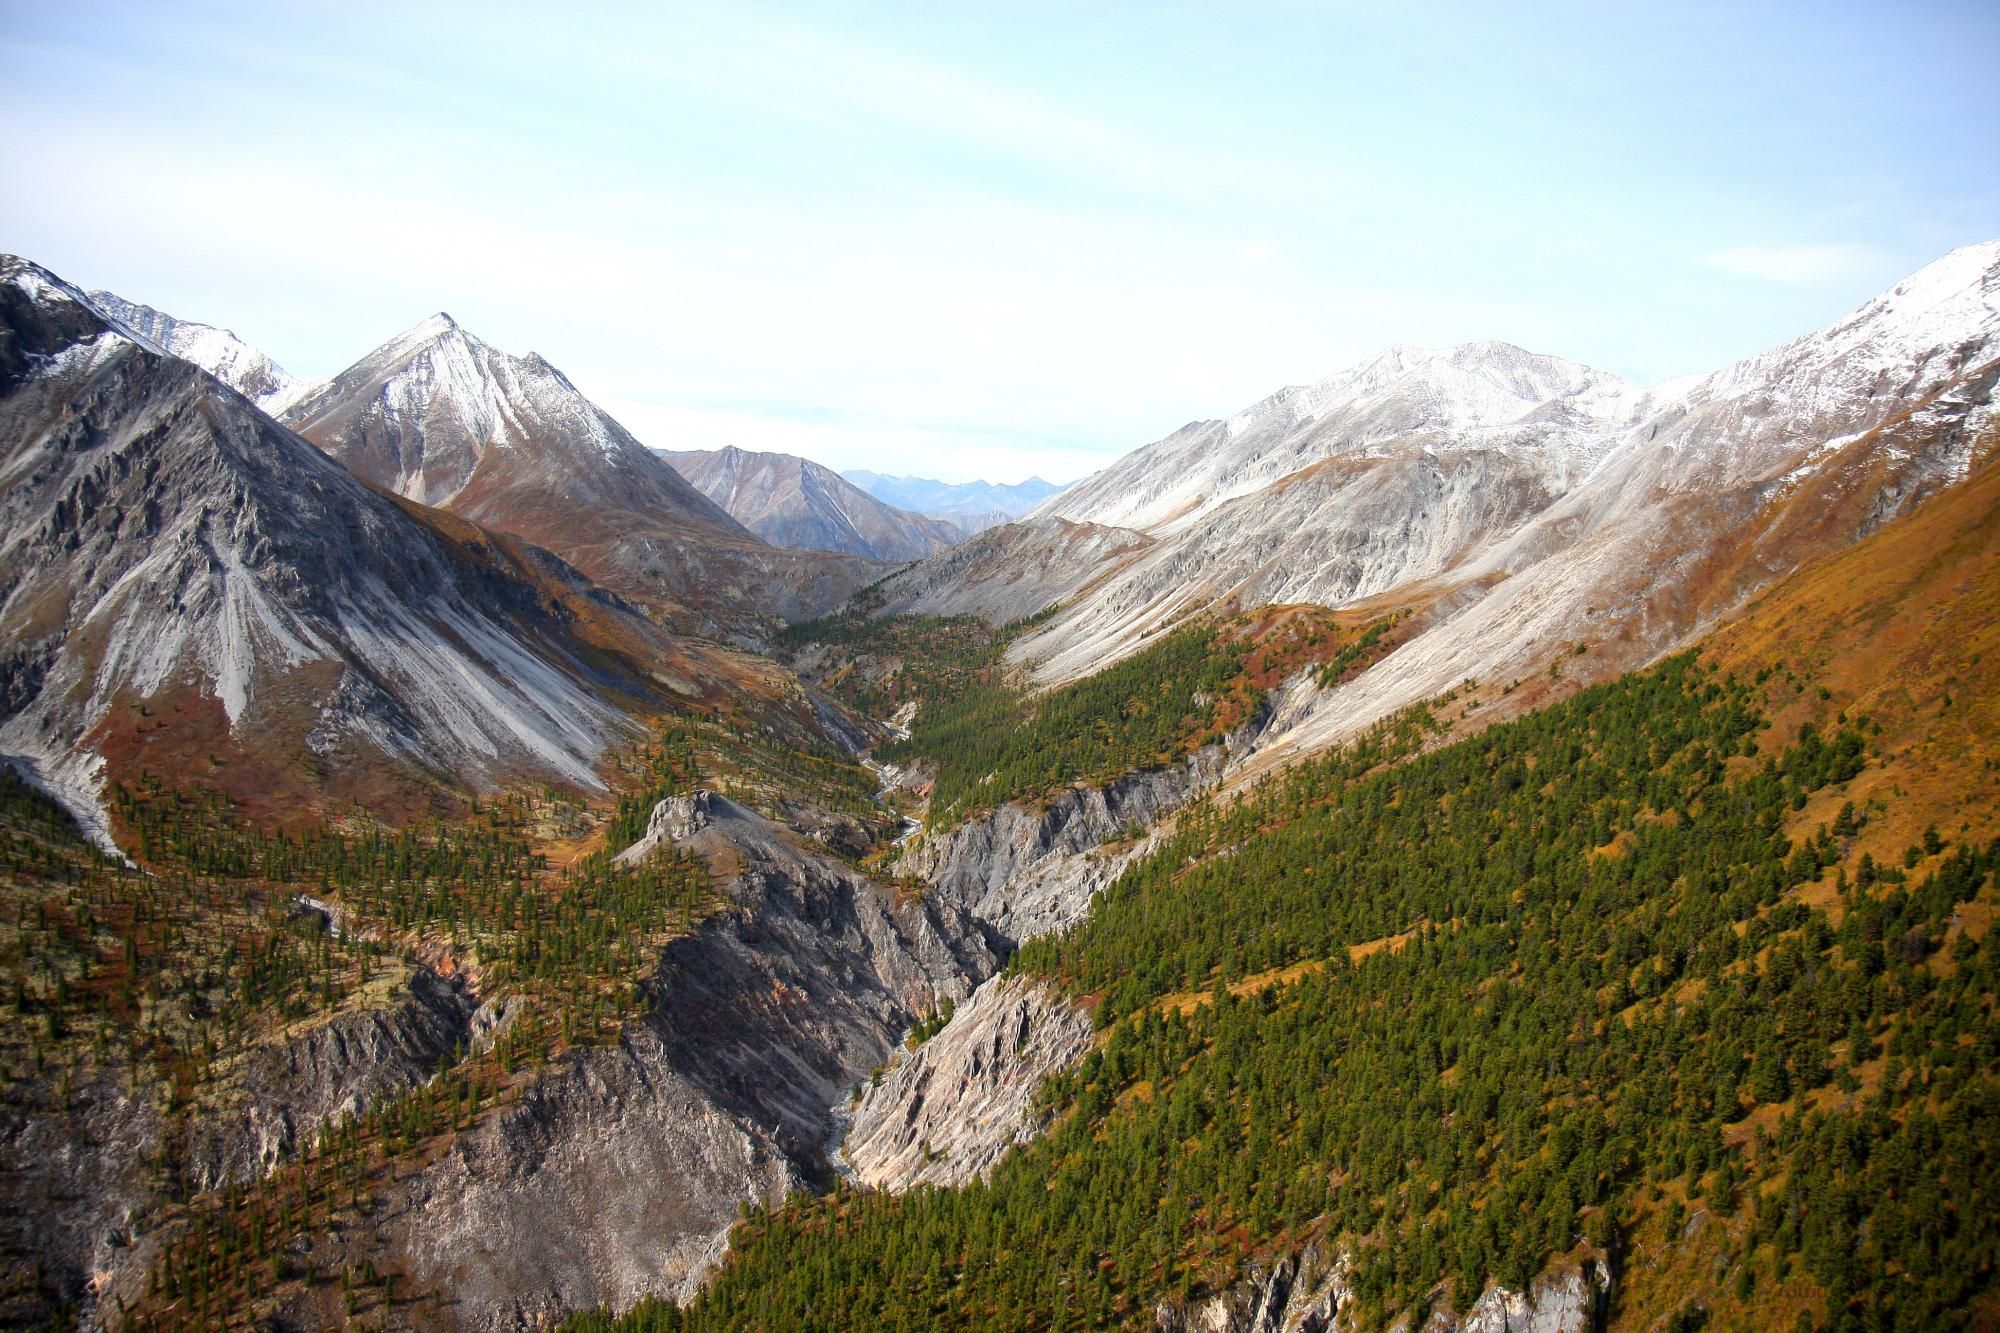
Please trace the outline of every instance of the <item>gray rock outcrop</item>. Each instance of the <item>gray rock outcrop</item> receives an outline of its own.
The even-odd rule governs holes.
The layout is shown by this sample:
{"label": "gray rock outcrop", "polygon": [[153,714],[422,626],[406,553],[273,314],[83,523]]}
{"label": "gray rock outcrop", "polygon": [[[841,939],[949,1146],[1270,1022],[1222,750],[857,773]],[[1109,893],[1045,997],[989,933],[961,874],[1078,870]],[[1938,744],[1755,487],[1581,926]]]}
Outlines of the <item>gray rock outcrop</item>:
{"label": "gray rock outcrop", "polygon": [[652,1024],[633,1027],[615,1047],[577,1050],[544,1075],[521,1101],[462,1137],[442,1159],[404,1184],[384,1210],[383,1245],[420,1287],[446,1292],[464,1326],[488,1328],[535,1327],[592,1305],[626,1308],[645,1294],[687,1300],[722,1256],[741,1202],[774,1205],[807,1177],[768,1131],[718,1107],[712,1094],[677,1070],[669,1044]]}
{"label": "gray rock outcrop", "polygon": [[1313,1244],[1270,1265],[1254,1267],[1245,1278],[1223,1293],[1188,1304],[1168,1301],[1156,1309],[1156,1327],[1163,1333],[1328,1333],[1341,1327],[1340,1316],[1351,1300],[1347,1259]]}
{"label": "gray rock outcrop", "polygon": [[1044,980],[1004,976],[982,986],[941,1031],[899,1061],[880,1083],[867,1089],[855,1107],[842,1151],[860,1182],[874,1189],[901,1190],[920,1184],[953,1186],[987,1173],[1014,1144],[1031,1139],[1043,1126],[1031,1113],[1034,1092],[1046,1075],[1079,1062],[1092,1046],[1092,1024],[1087,1013]]}
{"label": "gray rock outcrop", "polygon": [[975,920],[957,905],[884,886],[725,797],[708,794],[706,824],[679,845],[739,863],[731,888],[740,909],[667,947],[649,985],[655,1028],[672,1063],[722,1107],[770,1130],[782,1147],[805,1163],[815,1160],[827,1136],[829,1107],[886,1060],[914,1021],[948,1001],[961,1002],[1001,961]]}
{"label": "gray rock outcrop", "polygon": [[613,859],[621,865],[638,865],[663,847],[690,837],[708,825],[713,802],[718,799],[713,792],[701,792],[671,796],[657,803],[649,816],[646,830],[639,840]]}
{"label": "gray rock outcrop", "polygon": [[629,1305],[645,1293],[687,1299],[721,1258],[741,1203],[776,1203],[792,1188],[823,1182],[833,1105],[886,1060],[915,1020],[948,1000],[962,1001],[998,967],[999,958],[966,912],[880,884],[729,798],[703,791],[661,803],[648,828],[732,871],[726,887],[736,907],[666,947],[646,986],[652,1012],[626,1028],[615,1047],[574,1050],[547,1071],[524,1099],[459,1137],[445,1155],[402,1183],[380,1209],[370,1258],[444,1294],[457,1324],[479,1328],[532,1327],[579,1307]]}
{"label": "gray rock outcrop", "polygon": [[[1348,1258],[1311,1244],[1273,1263],[1253,1265],[1243,1278],[1222,1293],[1187,1303],[1167,1302],[1156,1308],[1155,1321],[1160,1333],[1361,1333],[1353,1322]],[[1594,1333],[1604,1327],[1613,1278],[1606,1264],[1587,1258],[1579,1267],[1551,1272],[1533,1282],[1526,1294],[1490,1286],[1462,1317],[1434,1309],[1415,1330],[1406,1317],[1391,1324],[1392,1333]]]}
{"label": "gray rock outcrop", "polygon": [[[100,1070],[63,1097],[50,1085],[16,1089],[0,1115],[0,1267],[35,1269],[47,1294],[72,1303],[92,1294],[108,1305],[118,1294],[136,1299],[161,1237],[147,1234],[148,1218],[179,1184],[203,1190],[261,1175],[308,1147],[321,1126],[364,1110],[377,1099],[423,1083],[467,1040],[476,1003],[461,985],[417,968],[398,1004],[348,1013],[250,1049],[209,1107],[186,1117],[184,1135],[174,1120],[162,1115],[155,1089],[119,1069]],[[0,1325],[14,1321],[0,1300]]]}
{"label": "gray rock outcrop", "polygon": [[[957,1184],[987,1173],[1012,1147],[1033,1137],[1043,1125],[1029,1115],[1035,1090],[1044,1078],[1081,1060],[1091,1046],[1092,1023],[1082,1009],[1048,984],[1023,978],[997,978],[984,984],[933,1038],[904,1056],[856,1104],[841,1152],[861,1184],[895,1192],[920,1184]],[[1249,728],[1170,767],[1130,774],[1102,788],[1066,788],[1038,809],[1011,802],[910,847],[895,864],[897,872],[926,880],[937,903],[962,910],[1008,947],[1068,928],[1084,917],[1094,896],[1150,844],[1131,835],[1151,827],[1221,780],[1228,757],[1255,733]]]}
{"label": "gray rock outcrop", "polygon": [[454,1060],[470,1046],[477,1001],[463,985],[423,968],[410,974],[402,1000],[389,1007],[340,1014],[293,1037],[261,1044],[244,1057],[239,1094],[224,1113],[198,1122],[189,1154],[189,1177],[203,1191],[263,1173],[310,1145],[321,1127],[362,1112],[378,1098],[429,1082],[442,1060]]}
{"label": "gray rock outcrop", "polygon": [[1587,1262],[1579,1269],[1547,1275],[1535,1282],[1526,1295],[1495,1287],[1489,1288],[1459,1324],[1441,1324],[1439,1333],[1591,1333],[1603,1327],[1612,1281],[1609,1270],[1602,1264]]}
{"label": "gray rock outcrop", "polygon": [[1054,795],[1039,809],[1020,803],[1008,803],[946,831],[914,842],[896,862],[896,872],[925,880],[942,900],[958,905],[1013,944],[1064,929],[1082,918],[1092,897],[1121,870],[1128,856],[1090,853],[1151,826],[1221,780],[1231,746],[1208,745],[1178,765],[1130,774],[1101,788],[1068,788]]}
{"label": "gray rock outcrop", "polygon": [[159,1200],[154,1167],[163,1121],[153,1098],[114,1070],[102,1070],[60,1095],[46,1084],[11,1089],[8,1103],[0,1107],[0,1279],[0,1327],[43,1327],[59,1304],[78,1302],[101,1275],[119,1271],[133,1255],[134,1226]]}

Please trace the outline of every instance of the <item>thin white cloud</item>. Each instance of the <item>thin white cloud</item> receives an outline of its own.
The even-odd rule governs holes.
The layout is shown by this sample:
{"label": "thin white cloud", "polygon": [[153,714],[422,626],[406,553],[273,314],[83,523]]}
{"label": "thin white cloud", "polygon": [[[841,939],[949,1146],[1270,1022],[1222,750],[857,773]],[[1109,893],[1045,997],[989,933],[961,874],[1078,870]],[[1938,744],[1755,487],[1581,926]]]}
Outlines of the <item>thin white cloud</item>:
{"label": "thin white cloud", "polygon": [[1854,244],[1803,244],[1782,246],[1742,246],[1723,249],[1702,257],[1704,265],[1729,273],[1775,283],[1806,285],[1840,280],[1866,271],[1880,259],[1871,247]]}

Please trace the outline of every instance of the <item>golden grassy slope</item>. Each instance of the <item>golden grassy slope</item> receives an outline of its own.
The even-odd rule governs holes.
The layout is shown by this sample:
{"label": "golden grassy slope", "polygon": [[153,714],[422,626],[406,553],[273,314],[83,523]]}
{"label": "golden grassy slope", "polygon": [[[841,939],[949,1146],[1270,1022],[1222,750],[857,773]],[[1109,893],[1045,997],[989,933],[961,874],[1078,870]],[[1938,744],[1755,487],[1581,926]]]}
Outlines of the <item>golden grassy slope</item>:
{"label": "golden grassy slope", "polygon": [[1866,715],[1881,729],[1873,741],[1882,758],[1839,794],[1829,794],[1800,813],[1796,824],[1807,831],[1832,818],[1842,800],[1881,806],[1858,843],[1879,860],[1894,860],[1933,822],[1949,836],[1984,840],[2000,833],[2000,455],[1991,451],[1966,480],[1854,546],[1797,572],[1762,597],[1705,645],[1705,656],[1741,673],[1780,663],[1796,674],[1791,702],[1776,715],[1771,744],[1791,738],[1800,722]]}

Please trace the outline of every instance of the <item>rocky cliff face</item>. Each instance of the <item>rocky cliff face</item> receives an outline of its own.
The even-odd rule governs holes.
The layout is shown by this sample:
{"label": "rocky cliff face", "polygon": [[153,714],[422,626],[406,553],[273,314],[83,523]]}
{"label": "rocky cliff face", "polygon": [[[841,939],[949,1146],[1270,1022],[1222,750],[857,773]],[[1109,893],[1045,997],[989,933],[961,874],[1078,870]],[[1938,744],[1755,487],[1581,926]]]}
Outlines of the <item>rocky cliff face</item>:
{"label": "rocky cliff face", "polygon": [[[1312,1244],[1271,1264],[1253,1266],[1243,1279],[1223,1293],[1189,1303],[1166,1302],[1156,1310],[1155,1321],[1160,1333],[1366,1333],[1355,1323],[1346,1257]],[[1415,1329],[1403,1318],[1390,1325],[1392,1333],[1592,1333],[1603,1328],[1612,1284],[1611,1272],[1603,1263],[1587,1259],[1578,1268],[1549,1273],[1532,1284],[1525,1294],[1489,1287],[1463,1316],[1436,1309]]]}
{"label": "rocky cliff face", "polygon": [[1155,1326],[1163,1333],[1330,1333],[1341,1328],[1340,1316],[1352,1301],[1345,1258],[1313,1244],[1268,1266],[1254,1267],[1244,1279],[1222,1294],[1188,1304],[1165,1302],[1155,1310]]}
{"label": "rocky cliff face", "polygon": [[[651,1014],[625,1028],[614,1045],[573,1049],[541,1071],[523,1095],[452,1138],[447,1149],[378,1184],[367,1227],[327,1231],[302,1258],[322,1272],[372,1264],[438,1296],[445,1327],[528,1328],[580,1307],[629,1304],[645,1293],[689,1296],[721,1256],[741,1203],[777,1201],[792,1188],[825,1182],[833,1109],[888,1059],[912,1024],[947,1002],[965,1002],[1000,962],[986,934],[963,909],[877,883],[808,840],[713,792],[674,800],[651,821],[655,849],[665,840],[709,858],[734,906],[665,948],[645,984]],[[180,1233],[152,1220],[164,1197],[157,1161],[170,1127],[148,1097],[132,1098],[117,1077],[104,1077],[63,1097],[57,1089],[0,1122],[0,1172],[6,1188],[0,1243],[10,1267],[29,1273],[35,1261],[87,1316],[137,1298],[152,1260]],[[245,1056],[232,1097],[195,1110],[177,1152],[197,1187],[262,1172],[310,1142],[320,1124],[426,1079],[461,1049],[478,1049],[508,1014],[504,998],[481,1005],[460,985],[417,968],[394,1007],[338,1016]],[[304,1327],[339,1321],[336,1293],[308,1284],[279,1315]]]}
{"label": "rocky cliff face", "polygon": [[[1033,1137],[1042,1124],[1030,1114],[1035,1090],[1047,1075],[1082,1060],[1092,1041],[1088,1013],[1045,983],[1025,978],[996,978],[983,984],[932,1039],[902,1056],[855,1105],[841,1151],[862,1185],[896,1192],[920,1184],[953,1185],[986,1173],[1014,1145]],[[1230,750],[1248,742],[1248,731],[1225,744],[1210,745],[1172,768],[1135,773],[1101,788],[1074,788],[1058,793],[1040,808],[1010,803],[915,844],[895,863],[897,872],[925,880],[937,902],[965,911],[1006,947],[1069,927],[1085,915],[1092,899],[1147,844],[1131,836],[1154,825],[1221,779]]]}
{"label": "rocky cliff face", "polygon": [[[526,1097],[457,1138],[447,1153],[394,1186],[372,1235],[347,1238],[322,1258],[329,1264],[372,1262],[443,1294],[451,1325],[473,1328],[530,1328],[579,1307],[628,1305],[646,1293],[687,1298],[721,1257],[741,1202],[776,1202],[790,1189],[823,1181],[833,1108],[885,1061],[914,1022],[948,1000],[963,1001],[999,964],[982,931],[962,910],[881,886],[797,835],[715,793],[697,793],[658,808],[649,835],[705,856],[726,874],[734,909],[667,947],[647,985],[651,1016],[626,1028],[615,1046],[574,1050],[543,1073]],[[306,1324],[336,1316],[308,1292],[289,1317]]]}
{"label": "rocky cliff face", "polygon": [[829,1131],[828,1109],[887,1059],[906,1030],[947,1001],[961,1001],[998,967],[999,959],[975,919],[955,904],[886,888],[724,797],[711,797],[709,818],[679,845],[739,865],[732,890],[742,909],[668,948],[649,986],[667,1058],[724,1109],[767,1128],[784,1150],[807,1164],[819,1154]]}
{"label": "rocky cliff face", "polygon": [[398,1002],[388,1007],[337,1015],[289,1039],[266,1043],[247,1054],[236,1078],[237,1092],[223,1111],[198,1123],[189,1152],[189,1177],[203,1191],[262,1173],[310,1145],[321,1127],[362,1112],[377,1099],[430,1081],[442,1059],[453,1060],[473,1044],[478,1001],[463,985],[423,968],[411,972]]}
{"label": "rocky cliff face", "polygon": [[767,1127],[721,1108],[711,1089],[685,1075],[660,1029],[673,1020],[630,1028],[616,1046],[574,1052],[545,1074],[522,1101],[459,1138],[447,1155],[401,1185],[382,1212],[387,1219],[375,1241],[378,1261],[407,1271],[417,1286],[446,1294],[458,1327],[507,1329],[538,1327],[581,1307],[630,1305],[647,1293],[678,1300],[690,1297],[724,1253],[741,1202],[772,1204],[813,1177],[809,1166],[780,1145]]}
{"label": "rocky cliff face", "polygon": [[162,1114],[154,1088],[138,1086],[117,1068],[103,1069],[65,1096],[56,1087],[17,1088],[0,1112],[0,1179],[7,1181],[0,1216],[0,1257],[9,1269],[36,1269],[49,1289],[71,1300],[89,1291],[109,1301],[121,1293],[135,1297],[160,1237],[145,1235],[146,1217],[181,1187],[205,1190],[260,1175],[308,1146],[321,1126],[428,1079],[472,1039],[476,1003],[463,987],[421,967],[411,972],[395,1004],[335,1016],[302,1032],[255,1046],[222,1074],[221,1086],[187,1118],[185,1132]]}
{"label": "rocky cliff face", "polygon": [[1071,788],[1053,795],[1040,809],[1013,802],[913,843],[896,862],[896,872],[925,880],[942,900],[958,905],[1012,944],[1063,929],[1081,918],[1094,894],[1112,879],[1137,848],[1099,849],[1147,828],[1220,781],[1232,746],[1210,745],[1174,767],[1131,774],[1102,788]]}
{"label": "rocky cliff face", "polygon": [[923,1184],[954,1186],[987,1173],[1014,1144],[1030,1140],[1043,1125],[1032,1113],[1033,1094],[1043,1078],[1082,1059],[1093,1043],[1090,1016],[1048,983],[1031,978],[1004,977],[983,984],[936,1035],[899,1060],[881,1082],[867,1089],[854,1109],[841,1151],[859,1181],[872,1188],[899,1191]]}
{"label": "rocky cliff face", "polygon": [[1607,1266],[1587,1260],[1580,1269],[1550,1274],[1535,1282],[1527,1293],[1514,1293],[1498,1287],[1489,1288],[1459,1322],[1446,1315],[1435,1315],[1425,1324],[1424,1333],[1592,1333],[1604,1327],[1613,1278]]}
{"label": "rocky cliff face", "polygon": [[10,1327],[40,1327],[58,1306],[87,1300],[100,1279],[125,1271],[144,1271],[145,1259],[134,1262],[134,1226],[160,1201],[158,1174],[153,1168],[162,1132],[162,1116],[149,1093],[136,1093],[118,1069],[108,1069],[63,1090],[48,1085],[12,1089],[8,1106],[0,1109],[0,1305],[0,1323]]}

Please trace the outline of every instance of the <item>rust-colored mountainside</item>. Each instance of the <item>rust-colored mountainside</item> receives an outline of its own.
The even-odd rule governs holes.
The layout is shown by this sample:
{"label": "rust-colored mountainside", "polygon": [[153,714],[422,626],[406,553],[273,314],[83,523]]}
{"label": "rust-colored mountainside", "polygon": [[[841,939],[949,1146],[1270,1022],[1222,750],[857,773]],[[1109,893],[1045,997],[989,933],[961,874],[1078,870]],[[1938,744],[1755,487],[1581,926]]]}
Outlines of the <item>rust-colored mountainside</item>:
{"label": "rust-colored mountainside", "polygon": [[[1990,433],[1968,478],[1860,543],[1797,572],[1754,603],[1741,618],[1708,640],[1710,658],[1744,673],[1782,662],[1796,675],[1795,704],[1777,717],[1774,732],[1789,736],[1801,721],[1867,716],[1881,757],[1840,796],[1859,805],[1878,800],[1882,810],[1861,833],[1861,844],[1882,861],[1900,854],[1930,823],[1975,843],[2000,832],[2000,451]],[[1809,807],[1800,817],[1808,829],[1835,812]]]}

